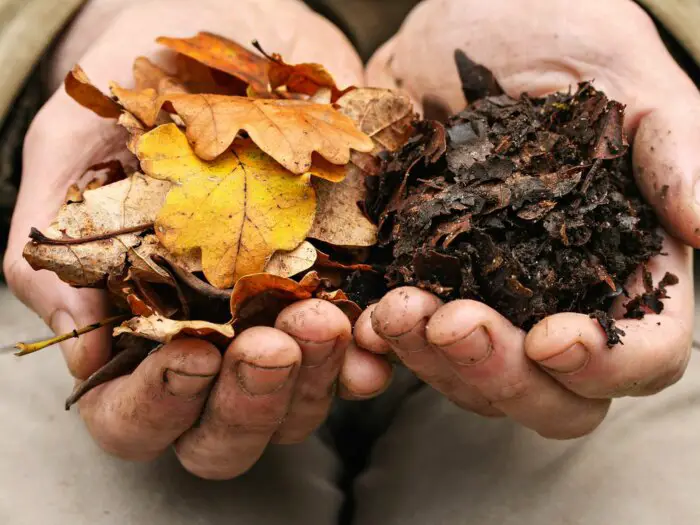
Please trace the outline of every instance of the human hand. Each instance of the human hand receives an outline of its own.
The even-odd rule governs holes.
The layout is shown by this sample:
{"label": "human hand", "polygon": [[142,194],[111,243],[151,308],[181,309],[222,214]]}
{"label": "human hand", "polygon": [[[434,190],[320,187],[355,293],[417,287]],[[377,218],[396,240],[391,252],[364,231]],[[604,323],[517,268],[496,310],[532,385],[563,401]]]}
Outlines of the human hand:
{"label": "human hand", "polygon": [[[222,358],[217,348],[200,340],[178,340],[151,354],[134,372],[92,390],[79,402],[80,413],[98,444],[113,454],[132,460],[150,460],[173,445],[182,464],[196,475],[209,478],[231,478],[243,472],[255,462],[269,442],[295,443],[310,434],[325,418],[337,378],[348,395],[361,397],[381,387],[391,369],[350,345],[350,323],[340,310],[328,303],[311,300],[292,305],[278,316],[276,328],[255,327],[238,335]],[[257,38],[270,49],[279,50],[290,62],[316,61],[333,65],[332,71],[340,85],[361,84],[362,65],[350,45],[337,29],[295,0],[268,0],[262,8],[256,1],[239,0],[233,10],[227,2],[158,1],[133,4],[106,24],[103,8],[116,6],[113,0],[94,0],[79,17],[57,51],[54,79],[59,78],[78,60],[95,84],[104,88],[111,78],[123,85],[130,84],[132,59],[144,54],[167,66],[168,53],[159,53],[153,41],[159,35],[190,36],[203,28],[247,42]],[[11,289],[59,334],[108,317],[108,306],[103,291],[70,288],[48,271],[34,272],[21,256],[31,226],[42,228],[49,224],[63,202],[68,187],[92,164],[128,155],[122,131],[111,121],[103,120],[79,106],[59,88],[37,116],[25,140],[24,172],[4,268]],[[110,333],[101,329],[62,346],[71,375],[84,379],[111,358]],[[94,40],[96,22],[104,23],[99,38]]]}
{"label": "human hand", "polygon": [[[672,289],[662,314],[638,320],[620,320],[617,325],[626,332],[623,345],[607,349],[605,336],[597,322],[582,314],[562,313],[545,318],[526,335],[491,308],[473,301],[457,301],[444,305],[429,293],[413,288],[396,289],[362,315],[354,330],[358,346],[382,354],[390,349],[421,378],[464,408],[489,416],[506,415],[550,438],[572,438],[591,432],[604,418],[612,397],[651,395],[680,379],[690,354],[694,303],[690,251],[682,242],[700,247],[700,160],[695,151],[700,135],[700,99],[696,88],[667,53],[649,17],[630,0],[559,1],[525,0],[519,2],[464,0],[427,0],[413,11],[398,34],[377,53],[366,70],[368,84],[403,88],[417,101],[437,98],[453,112],[463,109],[464,101],[452,53],[460,48],[473,60],[490,68],[505,91],[514,97],[525,91],[536,97],[590,80],[610,97],[626,104],[626,128],[633,147],[634,172],[645,198],[653,205],[669,233],[675,236],[665,238],[664,253],[648,265],[657,283],[667,271],[677,274],[681,282]],[[639,274],[627,286],[632,294],[642,291]]]}

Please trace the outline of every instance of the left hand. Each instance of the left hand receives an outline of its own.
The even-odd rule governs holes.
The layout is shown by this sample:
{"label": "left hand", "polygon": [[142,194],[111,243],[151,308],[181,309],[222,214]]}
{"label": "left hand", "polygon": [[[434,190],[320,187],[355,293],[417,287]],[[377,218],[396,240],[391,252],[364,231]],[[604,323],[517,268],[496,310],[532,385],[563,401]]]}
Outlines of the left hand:
{"label": "left hand", "polygon": [[[700,247],[700,193],[700,157],[696,154],[700,133],[700,97],[694,86],[668,54],[649,18],[630,0],[559,1],[535,0],[482,2],[477,0],[426,0],[410,15],[399,33],[378,52],[368,66],[367,81],[369,85],[402,86],[419,102],[425,95],[438,96],[455,113],[465,105],[452,57],[456,47],[491,69],[506,92],[514,96],[526,91],[537,97],[589,79],[612,98],[627,104],[627,130],[633,142],[635,175],[646,199],[652,204],[672,237],[665,238],[664,255],[657,257],[648,264],[657,283],[667,271],[676,274],[681,282],[670,289],[663,313],[638,320],[620,320],[617,325],[626,332],[623,345],[607,349],[605,336],[597,322],[582,314],[562,313],[547,317],[526,334],[494,310],[476,301],[460,300],[445,304],[425,291],[413,288],[395,289],[363,314],[354,329],[357,345],[380,354],[391,349],[417,375],[460,406],[486,416],[508,416],[547,437],[561,439],[582,436],[596,428],[604,418],[613,397],[652,395],[679,380],[689,359],[694,307],[690,250],[680,241]],[[632,295],[641,289],[639,274],[626,286]]]}

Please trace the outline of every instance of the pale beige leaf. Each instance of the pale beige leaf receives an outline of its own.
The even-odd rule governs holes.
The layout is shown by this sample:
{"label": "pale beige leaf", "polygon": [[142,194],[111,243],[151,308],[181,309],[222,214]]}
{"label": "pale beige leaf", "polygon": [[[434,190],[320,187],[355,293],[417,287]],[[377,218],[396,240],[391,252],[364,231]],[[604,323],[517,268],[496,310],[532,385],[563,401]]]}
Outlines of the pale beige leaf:
{"label": "pale beige leaf", "polygon": [[382,151],[395,151],[402,147],[411,135],[412,131],[411,123],[416,117],[410,98],[405,94],[398,91],[379,88],[358,88],[343,95],[337,102],[341,112],[352,119],[362,132],[371,137],[375,144],[372,154],[376,154]]}
{"label": "pale beige leaf", "polygon": [[306,240],[294,250],[290,251],[277,251],[268,262],[265,268],[264,272],[284,277],[290,277],[309,269],[315,264],[317,256],[317,252],[314,246]]}
{"label": "pale beige leaf", "polygon": [[135,317],[125,322],[113,330],[113,335],[129,334],[141,337],[161,343],[167,343],[176,338],[191,336],[218,341],[225,340],[231,340],[234,336],[234,331],[232,326],[228,324],[217,324],[204,321],[176,321],[156,314],[148,317]]}
{"label": "pale beige leaf", "polygon": [[308,236],[337,246],[371,246],[377,243],[377,228],[363,213],[357,203],[364,201],[366,193],[363,173],[351,163],[346,170],[347,176],[342,182],[336,183],[318,179],[314,180],[318,202],[317,212],[314,224]]}
{"label": "pale beige leaf", "polygon": [[[53,225],[43,233],[52,238],[83,238],[152,223],[163,204],[171,183],[154,179],[136,172],[129,178],[84,193],[82,202],[63,205]],[[107,239],[77,245],[52,245],[30,242],[25,246],[24,255],[34,269],[47,269],[53,271],[63,280],[73,285],[92,287],[103,285],[108,274],[124,271],[128,251],[139,246],[141,240],[138,234],[130,233]]]}

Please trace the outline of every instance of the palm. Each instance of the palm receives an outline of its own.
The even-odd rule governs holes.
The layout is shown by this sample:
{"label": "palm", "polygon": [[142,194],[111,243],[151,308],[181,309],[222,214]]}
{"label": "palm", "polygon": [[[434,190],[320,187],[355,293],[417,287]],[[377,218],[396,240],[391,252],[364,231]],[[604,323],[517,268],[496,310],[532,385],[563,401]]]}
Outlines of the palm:
{"label": "palm", "polygon": [[[700,99],[694,86],[670,58],[649,19],[631,0],[589,2],[532,0],[516,2],[465,0],[430,0],[417,7],[398,34],[379,51],[368,66],[368,82],[406,89],[417,102],[436,98],[452,112],[460,111],[465,103],[453,57],[454,49],[462,49],[471,59],[490,68],[505,91],[514,97],[525,91],[534,96],[571,88],[581,81],[591,81],[610,97],[626,104],[626,129],[633,143],[634,173],[647,200],[654,206],[668,230],[691,245],[700,243],[700,215],[694,212],[692,171],[698,164],[692,143],[700,138],[700,131],[687,113],[700,113]],[[657,282],[667,270],[681,277],[662,315],[650,315],[639,321],[623,320],[619,324],[627,333],[624,345],[608,351],[600,326],[583,314],[562,313],[546,318],[525,335],[490,308],[472,301],[457,301],[443,306],[433,297],[414,288],[391,293],[357,323],[358,344],[384,352],[376,337],[367,337],[368,325],[391,345],[407,366],[461,406],[489,415],[507,415],[548,436],[569,437],[590,431],[604,418],[611,396],[651,394],[678,380],[686,365],[691,334],[693,297],[689,249],[668,236],[663,255],[649,264]],[[642,287],[638,276],[627,286],[634,293]]]}

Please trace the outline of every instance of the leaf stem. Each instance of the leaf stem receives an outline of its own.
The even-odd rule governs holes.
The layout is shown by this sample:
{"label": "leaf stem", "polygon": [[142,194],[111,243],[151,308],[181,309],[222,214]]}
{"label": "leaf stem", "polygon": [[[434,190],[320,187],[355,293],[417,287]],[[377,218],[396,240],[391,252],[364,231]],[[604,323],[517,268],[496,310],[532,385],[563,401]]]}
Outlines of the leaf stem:
{"label": "leaf stem", "polygon": [[84,334],[108,325],[119,323],[131,317],[132,316],[124,314],[108,318],[73,331],[44,340],[33,343],[17,343],[15,346],[19,351],[14,354],[17,356],[22,356],[30,354],[72,338],[76,338]]}
{"label": "leaf stem", "polygon": [[112,238],[120,235],[139,232],[153,227],[153,223],[148,223],[94,235],[77,238],[64,238],[60,239],[50,238],[34,227],[31,228],[29,236],[31,240],[38,244],[59,245],[75,245],[98,241]]}
{"label": "leaf stem", "polygon": [[281,63],[280,60],[270,55],[263,49],[261,45],[257,39],[256,39],[251,42],[251,43],[264,57],[273,62],[279,64]]}

